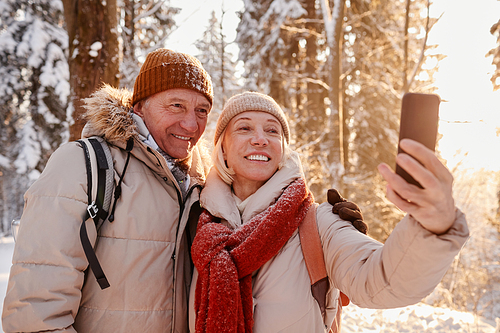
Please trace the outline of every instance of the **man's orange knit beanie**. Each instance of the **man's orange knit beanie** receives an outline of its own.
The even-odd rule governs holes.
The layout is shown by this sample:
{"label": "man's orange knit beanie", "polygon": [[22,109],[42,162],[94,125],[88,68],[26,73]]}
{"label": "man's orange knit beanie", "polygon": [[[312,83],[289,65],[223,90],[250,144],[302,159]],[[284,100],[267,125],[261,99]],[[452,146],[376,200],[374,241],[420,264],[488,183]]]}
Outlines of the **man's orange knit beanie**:
{"label": "man's orange knit beanie", "polygon": [[211,79],[209,75],[204,69],[199,60],[190,55],[163,48],[160,48],[148,54],[144,63],[141,68],[140,72],[135,81],[132,102],[132,106],[141,100],[152,95],[169,89],[178,88],[184,88],[193,90],[203,94],[213,105],[213,91]]}

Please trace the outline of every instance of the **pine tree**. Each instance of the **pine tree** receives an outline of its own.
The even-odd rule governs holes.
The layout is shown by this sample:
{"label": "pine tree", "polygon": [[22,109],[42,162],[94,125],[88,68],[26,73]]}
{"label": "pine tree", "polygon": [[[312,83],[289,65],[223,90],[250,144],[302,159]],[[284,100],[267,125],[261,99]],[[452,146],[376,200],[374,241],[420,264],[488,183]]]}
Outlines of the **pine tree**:
{"label": "pine tree", "polygon": [[[420,65],[428,56],[426,52],[431,46],[425,45],[425,30],[427,26],[427,17],[420,14],[426,12],[427,1],[412,1],[408,15],[410,19],[408,29],[409,33],[405,32],[406,3],[383,0],[375,1],[358,0],[351,1],[346,11],[347,21],[344,51],[344,108],[345,120],[351,133],[349,137],[348,166],[346,173],[348,197],[363,207],[366,216],[370,216],[371,235],[380,240],[385,240],[392,230],[395,223],[403,216],[385,198],[385,187],[377,170],[377,164],[384,162],[394,167],[399,128],[399,116],[402,94],[408,89],[414,92],[432,92],[432,76],[435,69],[431,69],[424,73]],[[408,34],[408,51],[405,52],[405,38]],[[409,85],[405,87],[405,78],[410,78],[406,81]],[[436,21],[430,20],[429,27]],[[408,56],[405,65],[405,53]]]}
{"label": "pine tree", "polygon": [[290,56],[295,57],[288,51],[295,47],[284,30],[291,25],[291,20],[299,18],[306,13],[300,2],[296,0],[287,1],[283,0],[266,1],[244,0],[245,9],[241,15],[241,20],[237,28],[237,40],[240,50],[239,58],[244,61],[246,82],[247,87],[252,90],[257,90],[268,93],[283,105],[287,104],[286,100],[288,96],[285,93],[286,87],[283,83],[287,77],[288,71],[282,68],[288,64],[282,62],[290,60]]}
{"label": "pine tree", "polygon": [[208,24],[207,29],[203,34],[202,38],[196,41],[195,45],[200,52],[197,57],[211,77],[214,91],[214,101],[204,136],[211,143],[215,130],[216,121],[227,99],[241,91],[241,87],[236,76],[237,68],[237,64],[232,53],[228,51],[226,37],[222,32],[224,12],[220,21],[216,17],[215,11],[212,11]]}
{"label": "pine tree", "polygon": [[292,148],[300,152],[303,157],[304,166],[309,186],[318,199],[323,193],[324,183],[332,184],[330,176],[334,170],[325,171],[323,163],[325,157],[320,150],[320,143],[330,131],[326,101],[328,85],[321,74],[323,67],[321,58],[324,58],[325,41],[315,0],[285,1],[280,0],[270,1],[256,1],[246,0],[238,30],[237,40],[240,50],[240,58],[245,64],[246,85],[250,89],[268,93],[282,106],[289,119],[292,132]]}
{"label": "pine tree", "polygon": [[118,0],[119,14],[118,28],[120,32],[120,37],[123,47],[123,59],[120,65],[120,86],[132,89],[136,78],[139,72],[141,64],[148,53],[157,48],[164,47],[167,39],[170,34],[176,27],[174,16],[180,12],[180,9],[170,5],[170,0]]}
{"label": "pine tree", "polygon": [[[377,165],[382,161],[394,165],[398,135],[400,100],[405,89],[421,92],[432,92],[433,69],[424,73],[421,66],[428,56],[428,47],[425,42],[425,33],[434,22],[421,14],[425,12],[428,1],[422,0],[411,1],[410,12],[406,16],[406,3],[383,0],[320,1],[316,0],[286,1],[246,1],[238,31],[237,41],[240,48],[240,58],[244,63],[249,87],[268,93],[283,106],[292,127],[292,148],[304,155],[306,179],[317,201],[325,201],[327,188],[336,187],[346,196],[359,204],[369,217],[373,235],[381,240],[385,239],[393,226],[384,222],[400,220],[401,214],[386,200],[382,181],[377,171]],[[410,23],[405,30],[405,22]],[[409,41],[405,45],[405,35]]]}
{"label": "pine tree", "polygon": [[[125,30],[135,36],[131,53],[134,57],[132,69],[138,71],[140,67],[138,59],[152,48],[163,46],[166,38],[174,25],[172,17],[180,9],[170,7],[168,1],[123,1],[134,9],[133,30],[123,19],[118,27],[115,2],[111,1],[95,3],[85,2],[85,6],[102,6],[98,11],[75,7],[76,2],[71,0],[58,0],[21,1],[0,0],[0,90],[2,101],[0,108],[0,195],[1,199],[0,214],[3,232],[7,231],[11,220],[21,214],[23,203],[23,195],[29,185],[38,178],[50,155],[60,144],[70,139],[68,122],[74,119],[73,109],[81,94],[87,96],[103,81],[118,86],[118,67],[113,67],[122,58],[118,51],[118,37],[117,31]],[[70,92],[69,65],[73,66],[73,87],[78,80],[81,90]],[[96,31],[94,18],[108,27],[111,22],[115,22],[113,28]],[[82,26],[83,12],[94,15]],[[82,67],[88,75],[79,75],[76,71]],[[72,42],[69,46],[67,28],[71,33]],[[68,63],[68,50],[72,56]],[[67,17],[73,18],[68,25]],[[114,40],[108,40],[109,36],[114,36]],[[128,37],[126,31],[121,36]]]}
{"label": "pine tree", "polygon": [[67,56],[65,52],[67,48],[67,36],[63,27],[62,3],[58,0],[42,0],[35,2],[27,0],[1,0],[0,65],[0,155],[3,161],[0,165],[0,193],[2,204],[0,211],[3,232],[8,232],[11,219],[20,215],[23,205],[23,194],[32,181],[36,179],[46,163],[50,155],[68,136],[68,128],[66,110],[69,91]]}

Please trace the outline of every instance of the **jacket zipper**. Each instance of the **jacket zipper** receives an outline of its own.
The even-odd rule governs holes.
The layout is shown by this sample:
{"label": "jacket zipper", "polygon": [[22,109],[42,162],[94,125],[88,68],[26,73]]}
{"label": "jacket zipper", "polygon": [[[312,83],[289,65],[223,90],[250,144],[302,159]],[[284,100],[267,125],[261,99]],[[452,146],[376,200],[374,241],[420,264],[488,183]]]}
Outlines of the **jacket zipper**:
{"label": "jacket zipper", "polygon": [[[176,273],[177,269],[176,264],[177,264],[176,259],[176,252],[178,247],[177,245],[179,234],[179,230],[185,206],[185,203],[183,199],[180,191],[175,187],[180,207],[179,216],[176,233],[176,238],[175,242],[174,251],[171,258],[173,261],[173,275],[172,273],[173,281],[173,300],[172,300],[174,312],[176,308],[176,297],[177,291],[175,287],[176,279]],[[193,191],[197,187],[201,189],[201,185],[195,184],[189,188],[186,194],[186,201]],[[176,316],[172,315],[172,332],[174,331],[175,325],[175,317]],[[190,258],[190,253],[189,256]]]}
{"label": "jacket zipper", "polygon": [[[172,276],[173,288],[173,295],[172,300],[173,308],[171,325],[172,329],[172,332],[174,332],[175,326],[175,314],[174,316],[176,305],[176,287],[175,289],[176,277],[175,275],[176,271],[176,254],[178,237],[179,227],[180,226],[184,208],[185,206],[184,201],[182,197],[182,194],[178,188],[179,187],[174,185],[176,192],[179,205],[179,214],[176,233],[175,243],[174,247],[174,251],[171,257],[173,264],[173,272]],[[148,145],[147,151],[151,153],[156,158],[159,165],[162,165],[161,159],[157,156],[158,152],[154,151]],[[186,200],[192,192],[195,187],[200,186],[198,183],[190,188],[186,194]],[[171,173],[171,172],[167,165],[166,169]],[[163,161],[165,159],[161,156]],[[170,180],[174,183],[177,182]],[[175,179],[175,177],[171,176]]]}

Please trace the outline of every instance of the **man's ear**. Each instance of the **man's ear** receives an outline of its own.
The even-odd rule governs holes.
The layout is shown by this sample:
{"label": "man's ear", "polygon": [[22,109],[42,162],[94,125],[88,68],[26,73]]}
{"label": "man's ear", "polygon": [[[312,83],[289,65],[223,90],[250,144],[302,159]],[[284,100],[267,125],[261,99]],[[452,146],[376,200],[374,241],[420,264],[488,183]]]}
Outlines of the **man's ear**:
{"label": "man's ear", "polygon": [[143,103],[140,101],[134,105],[133,109],[135,114],[136,114],[142,118],[143,118],[142,107]]}

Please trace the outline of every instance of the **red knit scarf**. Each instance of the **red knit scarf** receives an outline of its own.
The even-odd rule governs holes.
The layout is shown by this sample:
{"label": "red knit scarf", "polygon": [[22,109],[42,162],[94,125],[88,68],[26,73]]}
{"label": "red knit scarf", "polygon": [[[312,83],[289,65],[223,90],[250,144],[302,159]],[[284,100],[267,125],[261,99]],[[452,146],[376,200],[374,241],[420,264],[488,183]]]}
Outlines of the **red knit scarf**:
{"label": "red knit scarf", "polygon": [[253,324],[252,273],[276,255],[293,234],[305,216],[309,208],[313,203],[313,199],[303,180],[299,178],[286,188],[275,204],[271,206],[234,231],[219,223],[208,211],[204,210],[199,219],[197,233],[192,246],[192,255],[193,261],[199,273],[195,292],[196,332],[224,332],[245,333],[252,332]]}

